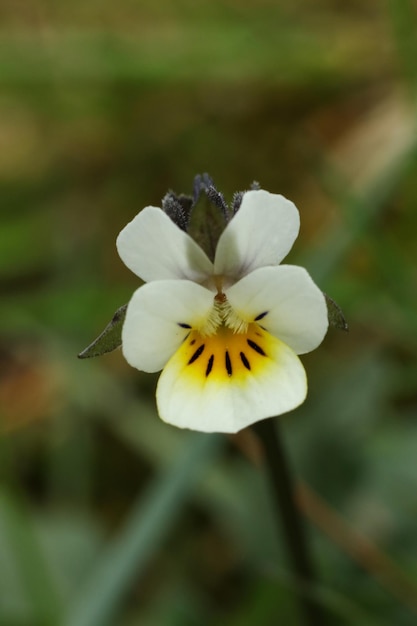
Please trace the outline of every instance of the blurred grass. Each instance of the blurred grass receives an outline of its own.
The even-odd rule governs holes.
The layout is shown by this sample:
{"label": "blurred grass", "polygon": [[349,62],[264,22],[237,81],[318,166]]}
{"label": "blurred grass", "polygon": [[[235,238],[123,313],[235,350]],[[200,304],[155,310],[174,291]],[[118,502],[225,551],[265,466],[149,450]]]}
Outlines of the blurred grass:
{"label": "blurred grass", "polygon": [[[243,435],[231,439],[222,458],[208,454],[197,489],[185,461],[193,456],[193,438],[162,423],[155,414],[154,391],[156,378],[129,369],[118,352],[96,361],[78,362],[75,355],[101,331],[117,307],[126,302],[138,282],[119,261],[113,244],[120,229],[143,205],[157,204],[168,188],[189,193],[194,174],[208,170],[228,198],[257,178],[266,189],[288,195],[301,208],[302,232],[289,261],[304,263],[323,289],[341,305],[351,326],[349,336],[331,332],[320,350],[304,358],[310,381],[309,400],[296,412],[281,419],[299,479],[389,556],[407,580],[400,592],[359,559],[337,543],[314,509],[305,509],[321,579],[315,592],[337,624],[409,626],[417,621],[405,587],[417,587],[416,473],[415,462],[417,394],[415,210],[417,159],[415,106],[416,68],[416,15],[412,2],[354,3],[296,1],[290,7],[276,2],[161,3],[53,2],[34,0],[23,5],[5,1],[0,8],[0,322],[0,471],[0,624],[7,626],[101,624],[108,609],[109,624],[157,626],[220,624],[297,624],[292,589],[281,538],[276,536],[255,442]],[[170,517],[169,506],[156,512],[146,495],[153,484],[155,503],[175,484],[182,484],[182,498]],[[145,546],[142,527],[164,530]]]}

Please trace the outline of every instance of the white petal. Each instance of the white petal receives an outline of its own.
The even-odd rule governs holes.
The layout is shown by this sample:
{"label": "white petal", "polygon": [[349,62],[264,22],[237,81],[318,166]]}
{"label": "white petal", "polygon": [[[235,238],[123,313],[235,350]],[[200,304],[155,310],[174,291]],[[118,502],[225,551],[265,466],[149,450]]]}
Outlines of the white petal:
{"label": "white petal", "polygon": [[242,279],[227,291],[227,297],[230,304],[235,311],[244,321],[251,322],[261,315],[267,313],[257,322],[264,328],[287,344],[298,354],[306,353],[316,348],[322,341],[327,331],[328,325],[328,317],[325,299],[323,294],[313,281],[305,269],[297,266],[282,265],[277,267],[268,267],[259,269]]}
{"label": "white petal", "polygon": [[119,254],[125,265],[146,282],[157,280],[172,279],[186,279],[202,283],[213,271],[213,265],[201,248],[197,245],[189,235],[176,226],[168,216],[160,209],[156,207],[146,207],[120,232],[116,243]]}
{"label": "white petal", "polygon": [[293,203],[280,195],[272,194],[263,190],[254,190],[245,193],[239,210],[229,223],[220,238],[217,247],[214,265],[215,274],[225,275],[236,280],[260,267],[279,264],[288,253],[292,246],[299,232],[299,212]]}
{"label": "white petal", "polygon": [[[224,345],[220,336],[201,339],[192,345],[193,333],[184,342],[165,367],[160,377],[157,388],[157,401],[160,417],[165,421],[178,427],[200,431],[234,433],[257,421],[292,410],[304,401],[307,390],[307,383],[304,369],[299,359],[289,347],[268,333],[254,325],[252,326],[263,335],[255,336],[263,355],[248,345],[246,335],[230,334]],[[201,341],[205,341],[205,347],[201,352]],[[224,359],[228,350],[229,362]],[[210,369],[211,356],[215,357]],[[194,358],[198,350],[199,356]]]}
{"label": "white petal", "polygon": [[[126,316],[122,331],[122,348],[124,356],[131,366],[147,372],[155,372],[161,370],[172,355],[178,348],[193,326],[198,327],[203,326],[209,315],[213,305],[213,293],[206,289],[190,281],[170,280],[147,283],[139,288],[134,294],[128,305]],[[179,324],[188,325],[190,328],[185,328]]]}

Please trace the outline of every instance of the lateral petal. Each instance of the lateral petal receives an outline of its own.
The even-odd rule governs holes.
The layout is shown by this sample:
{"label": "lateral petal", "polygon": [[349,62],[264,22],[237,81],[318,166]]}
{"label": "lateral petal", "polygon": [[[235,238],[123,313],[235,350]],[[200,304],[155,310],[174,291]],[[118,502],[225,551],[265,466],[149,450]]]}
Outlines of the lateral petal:
{"label": "lateral petal", "polygon": [[229,223],[220,237],[215,255],[214,268],[215,274],[224,275],[233,280],[237,280],[256,269],[265,266],[277,265],[289,252],[299,232],[299,213],[294,204],[281,195],[272,194],[264,190],[253,190],[245,193],[239,210]]}
{"label": "lateral petal", "polygon": [[172,355],[179,347],[193,327],[200,328],[205,324],[213,305],[213,293],[201,286],[190,281],[180,280],[162,280],[145,284],[134,293],[128,305],[126,316],[122,331],[122,351],[129,364],[140,370],[148,372],[155,372],[161,370]]}
{"label": "lateral petal", "polygon": [[202,249],[198,246],[190,236],[175,225],[169,217],[160,209],[150,206],[143,209],[119,234],[116,244],[119,255],[127,267],[146,282],[169,279],[186,279],[197,282],[202,282],[213,273],[213,265]]}
{"label": "lateral petal", "polygon": [[[292,350],[281,341],[253,324],[247,334],[234,334],[223,329],[226,336],[218,335],[202,339],[192,332],[166,365],[160,377],[157,388],[157,404],[160,417],[165,421],[178,427],[207,432],[234,433],[257,421],[292,410],[304,401],[307,390],[307,383],[304,369],[299,359]],[[250,346],[251,340],[258,348]]]}
{"label": "lateral petal", "polygon": [[298,354],[303,354],[316,348],[322,341],[328,329],[328,318],[326,302],[323,294],[315,284],[306,270],[298,266],[286,265],[282,265],[275,267],[269,267],[261,268],[244,277],[227,291],[227,298],[237,315],[249,323],[255,321],[272,334],[280,339],[293,349]]}

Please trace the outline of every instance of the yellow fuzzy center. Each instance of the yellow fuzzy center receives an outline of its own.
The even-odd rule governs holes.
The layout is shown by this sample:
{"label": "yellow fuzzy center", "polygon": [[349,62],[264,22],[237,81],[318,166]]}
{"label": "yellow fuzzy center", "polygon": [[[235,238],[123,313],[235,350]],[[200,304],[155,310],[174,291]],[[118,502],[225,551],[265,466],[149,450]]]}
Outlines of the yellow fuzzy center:
{"label": "yellow fuzzy center", "polygon": [[204,380],[232,379],[236,381],[244,381],[250,375],[257,374],[258,370],[265,368],[271,356],[270,349],[273,339],[263,326],[257,323],[267,315],[267,311],[262,312],[249,322],[241,318],[232,307],[222,289],[222,277],[216,276],[214,281],[218,292],[214,297],[212,309],[208,317],[201,326],[193,327],[184,323],[178,323],[181,327],[190,331],[186,336],[175,357],[180,360],[183,373]]}
{"label": "yellow fuzzy center", "polygon": [[233,309],[228,301],[226,296],[220,290],[214,298],[213,307],[209,317],[201,328],[197,328],[199,332],[203,337],[207,337],[217,333],[219,328],[223,326],[235,333],[243,333],[247,331],[248,323],[239,317]]}

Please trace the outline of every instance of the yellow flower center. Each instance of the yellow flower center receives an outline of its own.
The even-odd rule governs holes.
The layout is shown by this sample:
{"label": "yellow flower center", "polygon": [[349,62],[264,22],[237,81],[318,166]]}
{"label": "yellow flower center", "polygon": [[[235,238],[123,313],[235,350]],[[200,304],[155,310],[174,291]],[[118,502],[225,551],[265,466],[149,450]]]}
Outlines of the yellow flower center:
{"label": "yellow flower center", "polygon": [[222,277],[216,276],[214,281],[218,292],[214,297],[212,309],[208,317],[201,326],[193,326],[180,323],[179,325],[189,331],[177,353],[173,358],[181,363],[181,371],[183,375],[209,382],[232,379],[236,382],[244,382],[249,375],[257,375],[261,369],[265,369],[270,361],[273,350],[272,346],[274,339],[262,326],[257,323],[267,315],[267,311],[261,313],[249,322],[241,318],[231,306],[226,295],[222,290]]}
{"label": "yellow flower center", "polygon": [[249,374],[257,375],[260,369],[264,369],[271,354],[270,346],[272,337],[256,323],[246,324],[245,332],[237,332],[224,324],[218,327],[215,334],[206,335],[194,330],[189,333],[179,350],[181,354],[180,358],[184,365],[183,373],[200,379],[213,380],[222,380],[229,378],[243,382]]}
{"label": "yellow flower center", "polygon": [[204,337],[210,336],[218,332],[219,327],[223,326],[230,329],[233,333],[243,333],[247,331],[248,323],[239,317],[233,309],[227,299],[226,295],[219,291],[214,298],[213,308],[209,316],[204,325],[198,329],[200,334]]}

